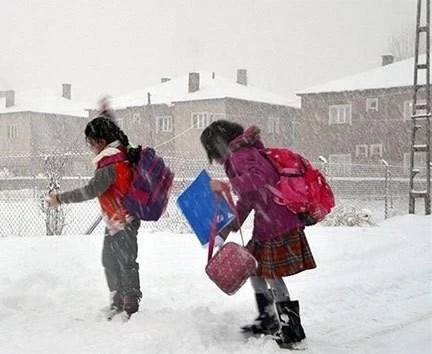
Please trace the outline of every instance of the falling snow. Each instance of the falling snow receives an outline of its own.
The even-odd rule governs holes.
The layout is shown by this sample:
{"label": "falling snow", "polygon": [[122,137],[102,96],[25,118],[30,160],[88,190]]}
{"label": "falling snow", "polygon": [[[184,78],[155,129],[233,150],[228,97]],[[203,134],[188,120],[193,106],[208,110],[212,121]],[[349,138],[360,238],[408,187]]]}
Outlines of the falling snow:
{"label": "falling snow", "polygon": [[[207,168],[212,178],[227,178],[220,167],[209,166],[198,136],[211,121],[225,119],[260,127],[266,147],[289,147],[303,155],[322,171],[335,193],[337,206],[325,221],[306,230],[318,268],[285,279],[292,296],[299,300],[307,339],[297,347],[306,353],[333,354],[425,354],[432,351],[432,324],[432,218],[425,215],[422,202],[416,205],[415,215],[408,215],[409,178],[416,175],[413,190],[427,191],[428,160],[427,124],[413,128],[411,113],[423,115],[429,111],[413,105],[413,83],[416,0],[363,0],[353,1],[317,0],[252,1],[208,0],[124,1],[3,1],[0,7],[1,56],[0,65],[0,354],[230,353],[266,354],[283,352],[271,338],[243,338],[239,328],[256,318],[253,290],[248,282],[234,296],[225,295],[206,275],[207,250],[191,232],[175,201],[200,171]],[[142,303],[129,322],[105,320],[100,309],[107,305],[109,297],[100,258],[104,228],[97,200],[49,209],[45,203],[47,194],[82,187],[93,175],[92,157],[82,131],[97,110],[98,100],[127,134],[131,145],[152,146],[176,174],[171,199],[165,214],[157,223],[143,223],[138,234]],[[424,86],[419,90],[418,105],[429,102]],[[420,43],[419,64],[426,64],[425,43]],[[247,242],[252,232],[249,218],[243,227]],[[425,84],[426,71],[422,66],[417,83]],[[239,234],[229,239],[240,244]]]}

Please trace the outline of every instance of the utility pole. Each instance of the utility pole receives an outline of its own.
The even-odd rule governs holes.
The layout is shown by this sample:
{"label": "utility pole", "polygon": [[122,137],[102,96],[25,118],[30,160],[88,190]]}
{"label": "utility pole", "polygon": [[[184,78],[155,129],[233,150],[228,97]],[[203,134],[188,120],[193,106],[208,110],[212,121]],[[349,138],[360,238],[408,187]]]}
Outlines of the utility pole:
{"label": "utility pole", "polygon": [[[418,0],[417,6],[416,34],[414,64],[414,89],[411,121],[412,119],[412,133],[410,157],[410,180],[409,203],[409,214],[415,214],[415,204],[417,199],[424,199],[425,209],[425,215],[431,214],[431,152],[430,148],[431,138],[431,127],[430,123],[431,113],[430,67],[430,0]],[[415,167],[415,157],[423,153],[425,164],[425,183],[423,183],[420,177],[420,169]],[[419,48],[421,40],[426,40],[426,60],[419,63]],[[420,102],[420,95],[426,95],[424,102]],[[419,83],[419,76],[426,78],[423,83]],[[423,24],[422,23],[422,11],[425,11],[424,15]]]}

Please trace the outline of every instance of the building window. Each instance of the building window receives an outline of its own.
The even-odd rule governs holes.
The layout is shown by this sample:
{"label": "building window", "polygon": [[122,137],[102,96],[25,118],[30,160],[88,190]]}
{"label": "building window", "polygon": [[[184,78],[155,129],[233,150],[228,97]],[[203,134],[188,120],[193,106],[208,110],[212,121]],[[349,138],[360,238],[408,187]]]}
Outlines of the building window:
{"label": "building window", "polygon": [[136,112],[134,114],[133,112],[132,118],[132,122],[135,124],[140,124],[141,122],[141,118],[140,113]]}
{"label": "building window", "polygon": [[364,144],[360,144],[362,145],[356,145],[355,156],[358,157],[367,157],[368,155],[368,145]]}
{"label": "building window", "polygon": [[370,147],[370,157],[377,156],[382,157],[383,153],[383,148],[382,144],[371,144]]}
{"label": "building window", "polygon": [[372,111],[378,111],[378,98],[367,98],[366,101],[366,110],[367,112]]}
{"label": "building window", "polygon": [[161,117],[156,117],[156,126],[157,132],[171,132],[172,130],[172,116],[159,116]]}
{"label": "building window", "polygon": [[[411,101],[405,101],[403,105],[403,112],[404,120],[411,120],[411,116],[413,113],[413,102]],[[426,110],[417,110],[416,114],[425,114],[427,113]],[[424,100],[417,100],[417,104],[426,104],[426,100],[422,99]]]}
{"label": "building window", "polygon": [[18,133],[17,126],[15,125],[8,125],[7,128],[6,135],[7,139],[14,139],[18,137]]}
{"label": "building window", "polygon": [[412,102],[410,101],[405,101],[403,105],[403,114],[404,120],[409,120],[411,119],[412,111]]}
{"label": "building window", "polygon": [[330,154],[329,157],[329,162],[330,174],[334,176],[347,176],[351,174],[351,154]]}
{"label": "building window", "polygon": [[351,119],[352,111],[352,106],[351,104],[348,104],[344,105],[333,105],[329,107],[329,123],[330,125],[337,124],[351,124],[352,118]]}
{"label": "building window", "polygon": [[279,134],[280,132],[280,118],[278,117],[269,117],[268,119],[268,123],[267,132],[271,134]]}
{"label": "building window", "polygon": [[212,122],[213,114],[203,113],[192,113],[192,127],[196,129],[203,129],[209,125]]}

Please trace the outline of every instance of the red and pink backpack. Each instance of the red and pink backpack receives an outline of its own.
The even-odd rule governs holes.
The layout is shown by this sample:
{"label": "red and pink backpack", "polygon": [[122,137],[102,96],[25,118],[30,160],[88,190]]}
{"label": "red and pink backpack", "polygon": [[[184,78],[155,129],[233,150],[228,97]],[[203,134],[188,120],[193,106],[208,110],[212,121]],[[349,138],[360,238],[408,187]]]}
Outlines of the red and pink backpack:
{"label": "red and pink backpack", "polygon": [[312,167],[309,161],[300,155],[285,148],[266,148],[259,151],[272,163],[280,177],[275,186],[268,186],[268,189],[273,193],[275,202],[281,205],[285,205],[291,211],[296,214],[308,225],[312,225],[323,220],[325,216],[329,214],[335,205],[334,195],[330,187],[325,178],[320,171]]}

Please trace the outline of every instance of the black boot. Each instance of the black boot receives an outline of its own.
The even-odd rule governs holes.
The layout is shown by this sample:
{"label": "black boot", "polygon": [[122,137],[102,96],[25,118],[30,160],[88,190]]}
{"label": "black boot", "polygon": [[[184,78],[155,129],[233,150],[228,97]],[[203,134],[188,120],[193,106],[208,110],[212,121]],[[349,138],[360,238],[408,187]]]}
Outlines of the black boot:
{"label": "black boot", "polygon": [[113,310],[122,311],[124,305],[123,296],[120,292],[116,291],[113,296],[112,299],[111,306],[110,304],[110,309]]}
{"label": "black boot", "polygon": [[123,309],[129,316],[129,317],[134,313],[136,313],[139,309],[139,303],[140,299],[137,295],[133,294],[127,294],[124,296],[123,303]]}
{"label": "black boot", "polygon": [[287,346],[289,347],[292,344],[298,342],[302,340],[306,337],[301,322],[299,311],[299,301],[285,301],[283,302],[277,302],[276,307],[278,312],[281,325],[281,329],[277,336],[276,342],[282,347]]}
{"label": "black boot", "polygon": [[259,315],[255,320],[253,324],[242,327],[243,332],[247,333],[256,334],[262,334],[267,335],[276,333],[279,329],[279,322],[275,313],[274,300],[270,294],[257,293],[255,294]]}

